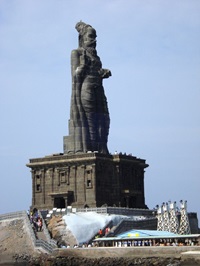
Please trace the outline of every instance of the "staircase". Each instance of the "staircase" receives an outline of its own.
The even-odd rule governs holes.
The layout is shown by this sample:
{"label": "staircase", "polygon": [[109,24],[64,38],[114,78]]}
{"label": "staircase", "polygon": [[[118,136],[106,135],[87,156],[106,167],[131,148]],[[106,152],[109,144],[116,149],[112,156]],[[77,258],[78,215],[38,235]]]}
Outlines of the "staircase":
{"label": "staircase", "polygon": [[44,251],[50,253],[52,253],[53,249],[56,248],[57,248],[56,241],[52,239],[51,238],[49,234],[48,230],[44,221],[43,219],[43,231],[39,232],[35,232],[33,229],[33,225],[31,223],[26,211],[18,211],[20,212],[16,212],[0,215],[0,221],[17,218],[19,219],[23,219],[23,220],[27,227],[30,234],[30,237],[35,247],[36,248]]}
{"label": "staircase", "polygon": [[[112,228],[113,226],[113,221],[111,221],[107,224],[105,224],[107,225],[102,228],[103,236],[105,235],[105,231],[107,227]],[[96,232],[94,236],[88,241],[88,243],[92,243],[92,242],[98,234],[98,232]]]}
{"label": "staircase", "polygon": [[36,234],[36,246],[41,246],[49,252],[52,253],[53,249],[56,248],[57,248],[57,244],[55,240],[51,238],[48,230],[46,226],[46,224],[39,210],[38,213],[39,215],[42,219],[42,231],[37,231]]}
{"label": "staircase", "polygon": [[48,241],[43,231],[39,231],[35,234],[37,234],[37,239],[38,239],[48,242]]}

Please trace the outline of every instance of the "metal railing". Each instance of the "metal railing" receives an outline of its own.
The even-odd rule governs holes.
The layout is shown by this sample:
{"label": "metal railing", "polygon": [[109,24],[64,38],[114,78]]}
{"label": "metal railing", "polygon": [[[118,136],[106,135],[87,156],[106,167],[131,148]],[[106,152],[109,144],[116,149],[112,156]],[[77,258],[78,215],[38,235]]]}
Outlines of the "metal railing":
{"label": "metal railing", "polygon": [[41,247],[48,251],[50,253],[52,253],[53,249],[52,245],[50,244],[52,243],[47,243],[49,242],[42,240],[44,239],[36,239],[35,244],[36,247]]}
{"label": "metal railing", "polygon": [[97,207],[95,208],[78,208],[77,207],[76,212],[94,212],[103,214],[107,214],[108,212],[107,211],[107,207],[99,207],[101,208]]}
{"label": "metal railing", "polygon": [[36,239],[37,241],[35,233],[33,229],[33,225],[31,223],[29,217],[28,219],[28,214],[27,216],[25,212],[24,215],[24,216],[27,227],[28,225],[29,232],[31,236],[32,240],[35,246]]}
{"label": "metal railing", "polygon": [[127,208],[125,207],[104,207],[84,208],[72,208],[71,206],[67,206],[69,207],[63,209],[57,208],[58,209],[55,208],[51,211],[47,211],[45,212],[49,215],[48,218],[51,218],[52,215],[59,215],[63,216],[67,214],[70,214],[71,212],[76,213],[80,212],[84,213],[89,212],[93,212],[101,214],[113,214],[118,215],[135,216],[139,216],[142,218],[144,215],[145,219],[146,219],[154,217],[153,211],[148,209]]}
{"label": "metal railing", "polygon": [[51,238],[50,234],[48,230],[45,222],[42,215],[41,214],[41,213],[38,209],[38,213],[41,219],[42,219],[42,223],[43,231],[48,243],[49,243],[54,247],[56,248],[57,246],[57,244],[55,240]]}
{"label": "metal railing", "polygon": [[78,208],[77,207],[76,212],[91,212],[113,214],[124,215],[141,216],[153,216],[152,211],[153,210],[145,209],[128,208],[124,207],[98,207],[94,208]]}

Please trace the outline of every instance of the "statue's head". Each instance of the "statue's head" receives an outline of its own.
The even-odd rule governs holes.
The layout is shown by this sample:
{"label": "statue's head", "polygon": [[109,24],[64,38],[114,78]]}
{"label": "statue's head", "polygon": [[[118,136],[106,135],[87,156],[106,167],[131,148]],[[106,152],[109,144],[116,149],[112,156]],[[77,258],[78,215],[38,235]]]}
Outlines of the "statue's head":
{"label": "statue's head", "polygon": [[79,33],[79,47],[88,48],[88,47],[92,48],[96,48],[96,40],[97,34],[96,36],[96,31],[92,26],[81,21],[77,23],[75,27],[76,29]]}

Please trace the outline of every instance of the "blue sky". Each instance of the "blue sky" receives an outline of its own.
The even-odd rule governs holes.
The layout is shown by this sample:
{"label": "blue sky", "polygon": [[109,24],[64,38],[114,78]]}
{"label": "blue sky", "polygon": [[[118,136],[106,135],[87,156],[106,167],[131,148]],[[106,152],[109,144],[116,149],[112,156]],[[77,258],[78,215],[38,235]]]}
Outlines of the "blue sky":
{"label": "blue sky", "polygon": [[200,218],[199,192],[200,181],[200,78],[200,0],[194,0],[126,0],[72,0],[11,0],[0,0],[0,119],[1,123],[0,142],[1,183],[0,190],[0,213],[27,209],[31,204],[31,172],[26,166],[30,158],[35,158],[63,151],[63,136],[68,134],[68,125],[71,90],[70,54],[78,45],[78,35],[74,25],[81,20],[91,25],[97,30],[97,50],[104,68],[110,69],[113,76],[103,82],[108,102],[111,120],[111,124],[108,144],[110,152],[125,152],[146,160],[149,165],[145,174],[145,187],[146,203],[150,209],[163,202],[184,200],[188,200],[188,211],[197,212]]}

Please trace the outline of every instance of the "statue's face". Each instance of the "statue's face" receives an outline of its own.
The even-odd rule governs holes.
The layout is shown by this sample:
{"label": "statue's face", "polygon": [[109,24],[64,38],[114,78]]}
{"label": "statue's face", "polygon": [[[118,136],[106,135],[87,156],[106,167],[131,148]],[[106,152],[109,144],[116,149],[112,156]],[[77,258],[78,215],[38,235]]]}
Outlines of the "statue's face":
{"label": "statue's face", "polygon": [[83,39],[84,47],[88,48],[87,47],[97,48],[96,47],[96,33],[94,29],[90,28],[88,28],[86,32],[83,36]]}

